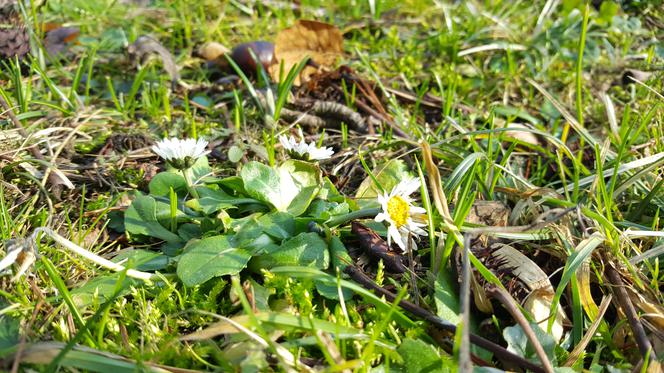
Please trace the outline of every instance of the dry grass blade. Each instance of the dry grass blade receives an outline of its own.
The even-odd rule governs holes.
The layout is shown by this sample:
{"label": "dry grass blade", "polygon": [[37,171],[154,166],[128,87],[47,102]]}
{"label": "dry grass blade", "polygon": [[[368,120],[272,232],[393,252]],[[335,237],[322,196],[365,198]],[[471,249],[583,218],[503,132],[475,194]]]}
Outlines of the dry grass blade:
{"label": "dry grass blade", "polygon": [[611,302],[612,296],[611,295],[603,297],[603,298],[595,318],[593,322],[586,332],[580,343],[576,345],[574,349],[569,355],[563,366],[570,367],[583,355],[587,346],[591,341],[596,331],[600,324],[603,320],[603,317]]}
{"label": "dry grass blade", "polygon": [[[5,100],[1,94],[0,96],[0,104],[6,113],[10,118],[13,124],[25,141],[29,136],[19,120],[16,116],[13,110]],[[48,180],[55,188],[59,185],[64,185],[71,189],[74,188],[73,184],[58,170],[54,168],[55,172],[48,174]],[[35,145],[28,148],[33,157],[39,160],[45,161],[45,159]],[[59,190],[54,190],[56,196],[59,194]]]}
{"label": "dry grass blade", "polygon": [[[584,138],[587,142],[593,146],[601,146],[602,144],[590,134],[568,110],[550,93],[543,87],[540,84],[529,78],[525,79],[538,90],[562,115],[565,119],[580,136]],[[611,150],[607,150],[607,155],[609,159],[615,158],[616,154]]]}
{"label": "dry grass blade", "polygon": [[253,332],[235,320],[230,318],[215,314],[213,316],[228,324],[234,328],[239,332],[244,334],[252,340],[259,344],[263,348],[268,348],[273,347],[277,355],[284,364],[284,367],[287,372],[313,372],[313,370],[299,361],[292,353],[282,346],[277,343],[271,343],[262,338],[261,336]]}
{"label": "dry grass blade", "polygon": [[448,206],[448,202],[442,187],[440,174],[438,169],[433,160],[430,146],[426,141],[421,141],[420,146],[422,150],[422,155],[428,175],[429,184],[433,195],[434,204],[438,212],[444,220],[444,226],[454,232],[458,242],[462,242],[458,229],[454,223]]}
{"label": "dry grass blade", "polygon": [[[132,361],[122,356],[82,346],[77,345],[70,352],[68,357],[65,357],[66,366],[96,367],[101,371],[129,371],[132,369],[138,369],[138,365]],[[65,343],[53,341],[51,342],[44,342],[28,345],[23,352],[22,357],[22,362],[32,364],[49,364],[60,352],[65,347]],[[142,362],[147,365],[142,368],[153,373],[191,373],[196,371],[192,370],[167,366],[152,364],[148,362]],[[67,362],[71,355],[75,355],[71,359],[71,363]]]}

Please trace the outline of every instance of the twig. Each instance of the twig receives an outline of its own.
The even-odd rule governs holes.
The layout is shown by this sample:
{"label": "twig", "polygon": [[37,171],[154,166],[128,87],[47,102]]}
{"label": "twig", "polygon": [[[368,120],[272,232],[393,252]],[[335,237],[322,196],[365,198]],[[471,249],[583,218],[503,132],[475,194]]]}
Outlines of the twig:
{"label": "twig", "polygon": [[[21,358],[25,348],[27,338],[25,333],[23,333],[20,338],[19,344],[17,348],[12,366],[11,373],[17,373],[19,369]],[[31,318],[25,328],[26,331],[32,330],[32,326],[33,326],[37,316],[41,308],[44,303],[44,299],[40,299],[33,311]]]}
{"label": "twig", "polygon": [[[531,362],[526,359],[511,352],[503,347],[492,342],[480,336],[470,333],[469,336],[470,342],[493,353],[497,357],[501,359],[513,362],[524,369],[530,370],[536,373],[545,373],[545,370],[540,366]],[[456,333],[457,326],[406,300],[400,300],[399,305],[403,309],[443,330],[447,331],[451,333]],[[354,280],[369,290],[373,290],[383,296],[389,301],[395,301],[396,295],[389,291],[379,286],[358,268],[349,264],[344,271]]]}
{"label": "twig", "polygon": [[460,306],[462,331],[459,350],[459,372],[472,372],[472,364],[470,358],[470,308],[470,287],[471,279],[470,260],[469,256],[472,234],[464,234],[464,240],[462,262],[462,277],[460,293]]}
{"label": "twig", "polygon": [[645,360],[647,356],[654,358],[654,351],[650,342],[646,335],[645,329],[641,323],[638,315],[624,287],[625,286],[616,269],[612,265],[607,265],[606,270],[607,278],[611,284],[613,292],[629,323],[643,359]]}
{"label": "twig", "polygon": [[537,355],[543,365],[543,368],[546,373],[552,373],[555,371],[542,346],[530,325],[522,313],[518,308],[515,301],[511,295],[505,290],[496,286],[490,285],[486,291],[487,294],[501,302],[502,304],[508,311],[521,327],[534,348]]}

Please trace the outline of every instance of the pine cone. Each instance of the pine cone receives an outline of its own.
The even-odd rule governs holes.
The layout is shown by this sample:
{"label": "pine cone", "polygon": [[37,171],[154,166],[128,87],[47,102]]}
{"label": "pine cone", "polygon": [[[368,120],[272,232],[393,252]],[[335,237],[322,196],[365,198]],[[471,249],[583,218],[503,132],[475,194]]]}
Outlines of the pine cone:
{"label": "pine cone", "polygon": [[29,34],[23,23],[20,13],[17,6],[17,0],[0,0],[0,58],[12,58],[16,56],[20,58],[29,53],[30,49]]}

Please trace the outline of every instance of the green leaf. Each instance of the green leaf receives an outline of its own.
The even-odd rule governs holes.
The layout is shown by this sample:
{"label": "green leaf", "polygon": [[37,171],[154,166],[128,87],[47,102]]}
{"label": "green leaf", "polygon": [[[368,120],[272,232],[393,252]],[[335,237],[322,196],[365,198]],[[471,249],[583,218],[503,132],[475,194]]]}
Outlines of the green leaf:
{"label": "green leaf", "polygon": [[326,269],[329,265],[330,258],[326,242],[316,233],[309,232],[302,233],[289,240],[285,240],[282,245],[271,250],[265,254],[255,257],[250,264],[252,270],[257,271],[261,269],[270,269],[279,266],[299,266]]}
{"label": "green leaf", "polygon": [[248,194],[244,187],[243,179],[239,176],[230,176],[216,181],[216,184],[220,186],[231,190],[236,192],[241,195],[248,195]]}
{"label": "green leaf", "polygon": [[[339,300],[339,287],[320,282],[316,282],[315,284],[317,292],[322,296],[328,299],[335,300]],[[352,291],[349,290],[342,287],[341,291],[344,298],[346,300],[350,299],[353,295]]]}
{"label": "green leaf", "polygon": [[186,205],[194,210],[202,212],[207,215],[213,214],[221,210],[235,206],[237,198],[231,196],[222,190],[215,190],[208,187],[200,187],[196,188],[200,198],[188,200]]}
{"label": "green leaf", "polygon": [[[392,159],[387,162],[375,168],[372,172],[382,187],[388,192],[394,188],[401,180],[413,177],[407,166],[401,159]],[[355,196],[362,207],[367,207],[368,205],[375,204],[375,199],[380,192],[374,183],[371,177],[366,177],[358,188]]]}
{"label": "green leaf", "polygon": [[343,215],[349,213],[350,209],[348,203],[344,202],[340,203],[336,202],[330,202],[320,199],[315,199],[311,204],[307,211],[307,215],[313,217],[321,222],[327,221],[333,216]]}
{"label": "green leaf", "polygon": [[315,165],[305,162],[290,159],[276,170],[259,162],[251,162],[244,166],[240,173],[243,181],[244,187],[249,195],[273,206],[276,210],[290,213],[294,216],[298,216],[305,212],[309,205],[320,189],[320,169]]}
{"label": "green leaf", "polygon": [[314,164],[297,160],[289,160],[280,166],[279,170],[282,182],[282,192],[286,191],[294,185],[297,191],[286,210],[294,216],[298,216],[304,213],[319,191],[321,186],[321,173],[319,168]]}
{"label": "green leaf", "polygon": [[264,228],[259,221],[259,217],[255,215],[251,215],[241,219],[237,219],[233,221],[231,227],[236,234],[234,239],[238,247],[240,247],[252,253],[252,255],[257,255],[278,247],[268,234],[264,233]]}
{"label": "green leaf", "polygon": [[[114,294],[119,278],[117,274],[99,276],[87,282],[82,286],[72,289],[71,293],[74,304],[79,308],[84,308],[91,305],[95,302],[95,298],[100,305],[110,299]],[[121,290],[118,296],[123,296],[129,293],[131,286],[136,285],[137,281],[126,276],[121,286]]]}
{"label": "green leaf", "polygon": [[434,287],[435,295],[435,302],[437,309],[437,315],[443,319],[448,321],[453,324],[457,324],[461,322],[461,317],[459,314],[460,307],[459,300],[453,281],[451,277],[451,272],[447,271],[439,271]]}
{"label": "green leaf", "polygon": [[450,357],[442,358],[434,347],[420,340],[406,338],[396,350],[403,359],[403,366],[404,372],[413,373],[426,372],[430,373],[437,372],[446,372],[451,371],[454,365]]}
{"label": "green leaf", "polygon": [[334,184],[330,180],[328,177],[325,177],[323,181],[323,185],[319,193],[318,198],[328,201],[333,202],[341,203],[345,201],[345,196],[339,192]]}
{"label": "green leaf", "polygon": [[612,23],[613,17],[617,15],[620,10],[620,5],[613,1],[603,1],[600,6],[599,12],[599,16],[595,20],[598,24],[603,25],[609,25]]}
{"label": "green leaf", "polygon": [[162,253],[150,250],[138,249],[127,249],[122,251],[111,260],[116,263],[127,260],[130,260],[132,264],[131,268],[142,271],[154,271],[161,270],[167,267],[172,259]]}
{"label": "green leaf", "polygon": [[160,196],[165,197],[169,196],[171,186],[180,197],[185,196],[188,192],[186,182],[181,174],[168,171],[159,173],[153,177],[149,184],[149,193],[154,196]]}
{"label": "green leaf", "polygon": [[236,248],[230,241],[228,236],[222,235],[207,238],[197,241],[185,248],[185,252],[180,258],[177,268],[177,273],[179,277],[186,286],[193,286],[204,282],[214,277],[239,273],[247,264],[251,256],[246,250]]}
{"label": "green leaf", "polygon": [[353,262],[345,246],[339,237],[333,235],[330,239],[330,244],[329,244],[333,274],[336,276],[336,268],[338,268],[340,272],[343,272],[346,267]]}
{"label": "green leaf", "polygon": [[235,163],[239,162],[242,158],[244,155],[244,150],[238,146],[234,145],[229,148],[228,153],[228,158],[230,162]]}
{"label": "green leaf", "polygon": [[258,220],[258,224],[263,232],[276,240],[281,241],[285,239],[293,237],[295,233],[295,220],[291,214],[282,212],[274,212],[261,216]]}
{"label": "green leaf", "polygon": [[20,337],[19,331],[20,327],[20,323],[18,319],[11,317],[6,314],[2,314],[4,315],[0,315],[0,357],[4,356],[8,352],[12,351],[14,347],[18,345]]}
{"label": "green leaf", "polygon": [[[507,327],[503,330],[503,336],[508,345],[508,350],[509,350],[523,357],[531,360],[534,362],[538,362],[539,360],[533,347],[525,334],[524,330],[518,325]],[[550,361],[555,364],[555,351],[556,343],[552,336],[543,331],[536,323],[530,323],[532,329]]]}
{"label": "green leaf", "polygon": [[191,168],[186,171],[190,174],[193,185],[197,185],[200,184],[202,179],[206,177],[211,176],[212,170],[209,164],[207,157],[204,156],[198,159]]}
{"label": "green leaf", "polygon": [[180,237],[176,234],[171,232],[161,225],[157,219],[157,202],[153,197],[147,196],[138,196],[132,203],[125,213],[125,228],[128,233],[133,234],[157,238],[169,242],[181,242]]}

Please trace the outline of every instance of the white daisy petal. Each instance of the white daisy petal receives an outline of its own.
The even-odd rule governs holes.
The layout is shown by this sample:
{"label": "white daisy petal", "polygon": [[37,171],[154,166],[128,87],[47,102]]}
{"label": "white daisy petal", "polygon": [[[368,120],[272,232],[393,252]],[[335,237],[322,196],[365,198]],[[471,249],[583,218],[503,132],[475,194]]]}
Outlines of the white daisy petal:
{"label": "white daisy petal", "polygon": [[425,208],[415,206],[411,206],[411,212],[413,215],[418,214],[424,214],[427,212]]}
{"label": "white daisy petal", "polygon": [[20,254],[21,250],[13,250],[15,251],[8,252],[6,256],[1,260],[0,261],[0,272],[7,268],[16,262],[17,259],[19,254]]}
{"label": "white daisy petal", "polygon": [[176,138],[167,138],[157,143],[151,148],[153,152],[162,158],[174,167],[180,169],[185,169],[190,167],[200,158],[210,153],[207,149],[208,142],[203,139],[186,139],[184,140]]}
{"label": "white daisy petal", "polygon": [[420,188],[420,180],[417,178],[410,178],[400,182],[388,193],[378,195],[376,200],[380,203],[382,211],[374,217],[376,222],[385,222],[388,226],[388,246],[393,241],[397,244],[402,251],[407,251],[409,240],[412,240],[410,247],[414,250],[418,249],[414,242],[414,240],[418,236],[423,236],[428,234],[423,228],[427,226],[426,209],[413,205],[412,200],[409,196]]}
{"label": "white daisy petal", "polygon": [[329,159],[334,153],[333,149],[328,147],[326,148],[319,148],[314,141],[308,144],[304,140],[300,141],[297,140],[292,136],[287,137],[284,135],[279,136],[279,140],[284,149],[293,157],[295,158],[307,160],[320,160]]}

